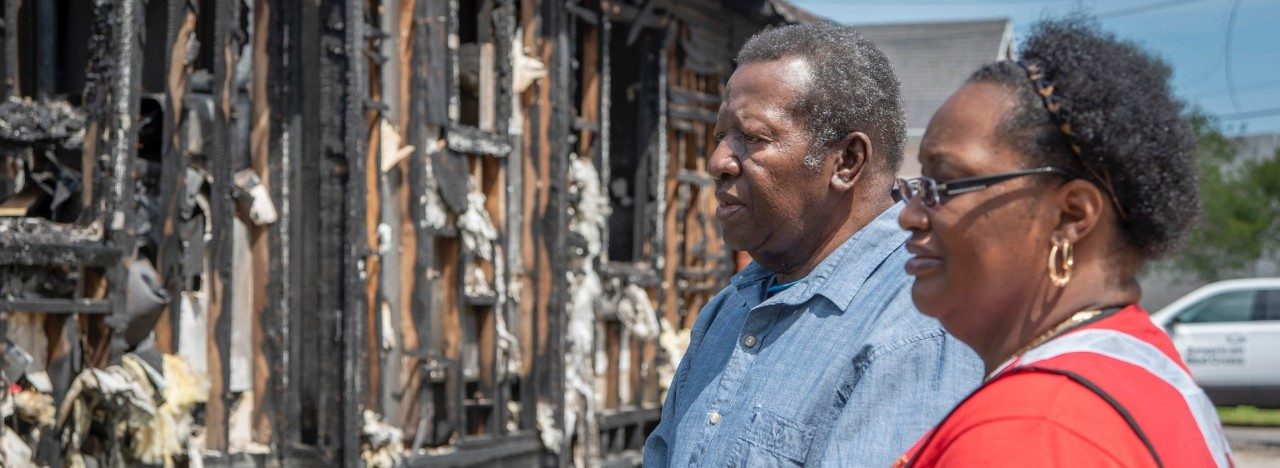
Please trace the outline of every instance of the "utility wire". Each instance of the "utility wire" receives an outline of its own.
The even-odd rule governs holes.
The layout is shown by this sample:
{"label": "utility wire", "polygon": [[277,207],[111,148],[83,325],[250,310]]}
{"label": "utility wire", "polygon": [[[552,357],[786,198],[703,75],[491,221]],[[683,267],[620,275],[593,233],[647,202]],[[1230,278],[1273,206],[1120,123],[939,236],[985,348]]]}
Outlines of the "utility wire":
{"label": "utility wire", "polygon": [[1244,112],[1240,112],[1229,114],[1220,114],[1216,117],[1221,121],[1226,121],[1243,120],[1276,115],[1280,115],[1280,107],[1263,109]]}
{"label": "utility wire", "polygon": [[1097,14],[1096,17],[1100,19],[1106,19],[1133,15],[1150,12],[1190,3],[1200,2],[1205,0],[1168,0],[1139,6],[1107,12]]}
{"label": "utility wire", "polygon": [[1241,112],[1234,84],[1232,61],[1232,43],[1233,31],[1238,10],[1242,0],[1235,0],[1232,7],[1228,20],[1224,46],[1225,66],[1225,71],[1228,90],[1233,107],[1237,113]]}
{"label": "utility wire", "polygon": [[[1280,80],[1263,81],[1242,86],[1236,88],[1236,92],[1251,92],[1280,87]],[[1231,91],[1227,89],[1216,89],[1187,95],[1188,98],[1200,98],[1225,96]]]}

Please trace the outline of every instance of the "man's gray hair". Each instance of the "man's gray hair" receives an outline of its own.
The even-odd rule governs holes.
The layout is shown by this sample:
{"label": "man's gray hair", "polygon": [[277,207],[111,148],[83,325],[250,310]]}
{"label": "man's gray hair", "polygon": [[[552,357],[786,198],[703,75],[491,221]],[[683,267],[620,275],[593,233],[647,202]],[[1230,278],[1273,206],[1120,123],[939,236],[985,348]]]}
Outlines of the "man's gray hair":
{"label": "man's gray hair", "polygon": [[738,65],[798,57],[805,60],[812,72],[810,83],[804,95],[792,108],[793,115],[801,121],[815,140],[805,164],[814,169],[821,163],[821,150],[855,131],[866,133],[883,159],[881,166],[891,174],[896,173],[902,161],[905,142],[905,120],[899,82],[886,55],[867,38],[850,27],[829,23],[809,23],[767,29],[751,37],[738,53],[737,60]]}

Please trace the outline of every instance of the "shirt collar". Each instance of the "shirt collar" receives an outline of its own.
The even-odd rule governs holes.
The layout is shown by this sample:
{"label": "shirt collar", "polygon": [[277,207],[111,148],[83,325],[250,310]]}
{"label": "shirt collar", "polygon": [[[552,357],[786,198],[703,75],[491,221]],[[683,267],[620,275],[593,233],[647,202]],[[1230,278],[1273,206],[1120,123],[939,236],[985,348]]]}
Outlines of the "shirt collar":
{"label": "shirt collar", "polygon": [[[841,310],[847,309],[861,287],[891,253],[903,245],[910,235],[898,226],[897,217],[903,207],[903,203],[896,203],[854,234],[829,255],[805,277],[797,281],[795,285],[765,301],[798,306],[817,295],[823,295]],[[775,273],[753,261],[745,268],[731,278],[731,283],[739,290],[767,279]]]}

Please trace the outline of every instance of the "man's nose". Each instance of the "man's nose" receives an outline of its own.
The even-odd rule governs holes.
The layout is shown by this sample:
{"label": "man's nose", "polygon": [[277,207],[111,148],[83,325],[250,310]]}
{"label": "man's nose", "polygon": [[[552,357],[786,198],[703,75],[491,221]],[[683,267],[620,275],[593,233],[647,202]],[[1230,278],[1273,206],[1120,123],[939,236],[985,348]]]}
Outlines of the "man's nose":
{"label": "man's nose", "polygon": [[741,165],[740,160],[731,148],[730,139],[726,138],[717,143],[709,158],[707,170],[712,177],[717,180],[723,180],[735,178],[739,176],[741,171]]}

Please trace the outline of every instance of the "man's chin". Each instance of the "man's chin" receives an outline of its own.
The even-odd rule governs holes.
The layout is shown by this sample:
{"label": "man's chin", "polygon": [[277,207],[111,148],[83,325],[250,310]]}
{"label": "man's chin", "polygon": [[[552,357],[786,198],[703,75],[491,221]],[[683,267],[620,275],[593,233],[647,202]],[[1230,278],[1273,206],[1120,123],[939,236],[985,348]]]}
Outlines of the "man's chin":
{"label": "man's chin", "polygon": [[723,239],[724,244],[731,250],[740,251],[744,251],[751,253],[756,246],[755,244],[747,241],[738,236],[725,232]]}

